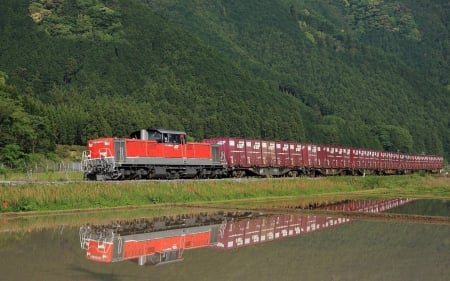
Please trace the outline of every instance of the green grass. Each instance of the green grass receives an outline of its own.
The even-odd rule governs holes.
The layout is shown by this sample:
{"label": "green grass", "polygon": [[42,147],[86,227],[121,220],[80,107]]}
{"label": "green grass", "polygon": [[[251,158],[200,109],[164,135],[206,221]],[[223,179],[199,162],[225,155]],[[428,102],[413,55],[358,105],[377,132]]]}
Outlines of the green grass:
{"label": "green grass", "polygon": [[53,182],[57,181],[61,182],[74,181],[79,181],[83,180],[83,174],[80,172],[68,172],[54,171],[50,170],[47,172],[36,173],[30,172],[16,172],[6,171],[0,174],[0,180],[7,181],[24,181],[32,183],[35,182],[39,182],[46,181]]}
{"label": "green grass", "polygon": [[311,203],[329,203],[349,199],[368,199],[401,197],[450,199],[450,178],[431,176],[406,175],[402,176],[377,177],[373,176],[359,177],[299,178],[279,179],[253,180],[187,181],[163,181],[159,182],[137,181],[113,182],[87,182],[81,181],[46,184],[30,182],[20,185],[12,185],[6,184],[0,185],[0,202],[4,202],[0,212],[19,212],[61,210],[72,210],[94,208],[102,208],[172,204],[211,205],[248,205],[252,202],[263,201],[269,202],[276,199],[286,200],[287,204],[307,205]]}

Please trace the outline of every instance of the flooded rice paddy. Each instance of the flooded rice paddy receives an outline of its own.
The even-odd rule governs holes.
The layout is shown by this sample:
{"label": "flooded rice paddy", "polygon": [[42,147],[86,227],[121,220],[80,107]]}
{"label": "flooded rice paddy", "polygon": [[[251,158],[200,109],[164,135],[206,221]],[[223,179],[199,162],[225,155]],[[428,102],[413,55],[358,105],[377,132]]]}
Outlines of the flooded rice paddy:
{"label": "flooded rice paddy", "polygon": [[[450,275],[450,202],[437,200],[384,200],[377,203],[356,201],[319,207],[313,211],[296,208],[293,202],[288,203],[290,207],[284,211],[276,207],[272,213],[264,205],[264,211],[222,210],[187,208],[148,209],[59,215],[59,216],[2,217],[0,228],[0,280],[238,280],[447,280]],[[369,215],[350,216],[351,212],[377,214],[386,214],[375,219]],[[150,256],[160,247],[159,254]],[[279,206],[287,206],[282,201]]]}

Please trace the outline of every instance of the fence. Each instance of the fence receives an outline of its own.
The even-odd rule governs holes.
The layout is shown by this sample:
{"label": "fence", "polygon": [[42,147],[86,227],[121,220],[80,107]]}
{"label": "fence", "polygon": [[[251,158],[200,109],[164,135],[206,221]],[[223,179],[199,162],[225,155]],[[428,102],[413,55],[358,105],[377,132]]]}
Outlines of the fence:
{"label": "fence", "polygon": [[[27,169],[26,169],[28,173],[38,173],[59,172],[80,172],[82,171],[81,162],[55,162],[51,163],[39,164],[34,164],[27,166]],[[9,169],[10,167],[1,163],[0,164],[0,168],[5,169]]]}
{"label": "fence", "polygon": [[50,163],[35,164],[29,165],[25,168],[19,169],[12,169],[6,165],[0,163],[0,183],[3,184],[6,182],[11,182],[15,183],[18,181],[28,182],[31,181],[75,181],[83,179],[82,174],[82,167],[80,162],[48,162]]}

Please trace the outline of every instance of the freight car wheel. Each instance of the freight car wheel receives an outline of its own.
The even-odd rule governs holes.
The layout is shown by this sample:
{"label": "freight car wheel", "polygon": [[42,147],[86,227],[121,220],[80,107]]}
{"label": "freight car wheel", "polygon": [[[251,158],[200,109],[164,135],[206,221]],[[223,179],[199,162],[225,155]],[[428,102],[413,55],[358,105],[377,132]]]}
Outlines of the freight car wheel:
{"label": "freight car wheel", "polygon": [[282,176],[286,177],[296,177],[298,176],[296,171],[289,171]]}
{"label": "freight car wheel", "polygon": [[244,170],[235,170],[231,173],[232,177],[241,178],[245,176],[246,174]]}

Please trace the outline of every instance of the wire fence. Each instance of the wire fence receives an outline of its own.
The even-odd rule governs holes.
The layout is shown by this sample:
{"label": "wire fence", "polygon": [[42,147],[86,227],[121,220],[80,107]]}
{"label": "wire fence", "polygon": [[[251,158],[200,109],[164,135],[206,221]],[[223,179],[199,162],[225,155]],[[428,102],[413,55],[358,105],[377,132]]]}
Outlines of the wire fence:
{"label": "wire fence", "polygon": [[[54,163],[36,164],[28,165],[26,169],[25,169],[27,173],[39,173],[60,172],[80,172],[82,171],[82,167],[81,162],[52,162]],[[10,169],[12,168],[0,163],[0,169]]]}
{"label": "wire fence", "polygon": [[17,169],[12,168],[0,163],[0,184],[4,184],[9,182],[13,183],[17,183],[17,181],[31,182],[38,181],[49,181],[53,182],[55,181],[59,182],[64,181],[75,181],[82,180],[82,166],[80,162],[51,162],[45,163],[28,165],[26,168]]}

